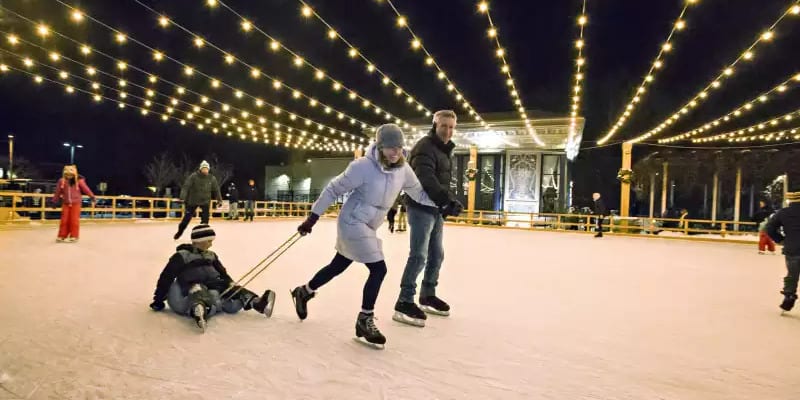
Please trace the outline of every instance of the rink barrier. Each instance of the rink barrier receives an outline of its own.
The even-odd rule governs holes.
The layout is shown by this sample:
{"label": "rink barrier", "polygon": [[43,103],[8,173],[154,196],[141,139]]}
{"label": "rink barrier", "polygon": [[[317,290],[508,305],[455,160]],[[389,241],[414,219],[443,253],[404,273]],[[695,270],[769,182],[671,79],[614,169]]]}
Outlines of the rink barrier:
{"label": "rink barrier", "polygon": [[[610,216],[604,218],[604,233],[654,236],[667,232],[688,237],[703,235],[718,235],[722,238],[734,238],[757,233],[757,224],[753,222],[714,220]],[[154,220],[165,220],[176,221],[182,218],[185,211],[184,204],[177,199],[156,197],[96,196],[97,204],[92,207],[87,196],[83,196],[82,220],[101,222],[112,222]],[[499,211],[467,211],[456,217],[448,218],[448,224],[533,230],[568,231],[587,233],[594,233],[596,217],[592,215],[548,213],[530,213]],[[52,195],[42,194],[0,191],[0,226],[22,225],[34,222],[57,223],[60,218],[61,209],[50,202]],[[305,202],[255,201],[254,217],[258,219],[285,218],[303,218],[309,214],[313,203]],[[211,219],[226,219],[230,214],[226,202],[211,201]],[[338,204],[333,206],[326,212],[325,217],[335,217],[342,206]],[[240,207],[239,214],[244,217],[244,207]]]}
{"label": "rink barrier", "polygon": [[[603,232],[614,234],[656,236],[666,232],[674,233],[686,237],[705,235],[718,235],[722,238],[735,239],[757,234],[758,223],[751,222],[716,220],[661,218],[608,216],[603,219]],[[472,226],[484,226],[502,228],[511,228],[532,230],[574,231],[588,233],[596,233],[596,217],[592,215],[548,213],[530,213],[499,211],[467,211],[456,217],[448,218],[448,223]]]}
{"label": "rink barrier", "polygon": [[[88,196],[83,196],[82,201],[81,220],[104,222],[154,220],[180,220],[185,212],[185,205],[179,199],[151,197],[112,196],[96,196],[96,204],[92,205]],[[51,202],[52,194],[42,194],[0,191],[0,225],[28,224],[32,222],[57,223],[61,215],[61,207]],[[256,201],[254,205],[254,218],[262,219],[271,218],[304,218],[310,212],[312,203],[300,202]],[[210,207],[210,219],[224,219],[231,216],[227,201],[220,203],[212,201]],[[329,208],[327,215],[337,215],[340,205]],[[240,219],[244,217],[244,207],[240,207],[238,213]],[[199,208],[194,215],[199,217]]]}

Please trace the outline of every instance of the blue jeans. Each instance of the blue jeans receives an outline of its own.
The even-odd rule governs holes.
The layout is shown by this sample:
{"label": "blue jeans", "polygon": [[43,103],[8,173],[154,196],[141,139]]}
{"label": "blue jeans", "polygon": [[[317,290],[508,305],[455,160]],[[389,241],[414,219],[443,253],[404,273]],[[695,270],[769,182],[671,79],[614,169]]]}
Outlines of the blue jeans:
{"label": "blue jeans", "polygon": [[399,301],[408,302],[414,302],[414,296],[416,292],[416,281],[424,266],[425,271],[420,292],[420,297],[434,296],[438,284],[439,272],[444,259],[443,238],[443,220],[437,209],[426,209],[416,206],[408,206],[407,211],[407,219],[410,226],[410,254],[402,277]]}

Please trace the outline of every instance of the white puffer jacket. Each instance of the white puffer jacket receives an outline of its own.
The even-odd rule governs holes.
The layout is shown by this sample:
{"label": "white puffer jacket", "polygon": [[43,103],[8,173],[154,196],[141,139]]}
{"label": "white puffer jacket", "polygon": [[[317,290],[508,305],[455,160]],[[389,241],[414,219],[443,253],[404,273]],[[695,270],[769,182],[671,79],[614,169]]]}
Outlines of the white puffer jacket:
{"label": "white puffer jacket", "polygon": [[376,232],[386,218],[387,213],[402,189],[416,202],[434,207],[435,205],[424,191],[411,167],[406,163],[397,168],[387,169],[380,162],[377,147],[373,144],[366,150],[366,156],[350,163],[345,171],[330,182],[312,207],[314,213],[322,215],[337,198],[347,193],[351,193],[345,202],[337,221],[338,232],[336,250],[345,257],[361,263],[370,263],[384,260],[381,240],[377,238]]}

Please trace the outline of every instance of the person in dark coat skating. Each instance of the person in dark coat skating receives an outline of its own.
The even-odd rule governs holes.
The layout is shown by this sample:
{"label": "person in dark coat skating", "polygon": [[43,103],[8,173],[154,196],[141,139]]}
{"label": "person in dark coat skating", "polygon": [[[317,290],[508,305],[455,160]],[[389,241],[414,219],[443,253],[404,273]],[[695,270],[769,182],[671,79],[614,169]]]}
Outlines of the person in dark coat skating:
{"label": "person in dark coat skating", "polygon": [[798,280],[800,277],[800,192],[792,192],[786,194],[786,199],[789,203],[788,206],[780,210],[768,220],[767,227],[767,233],[775,242],[783,244],[783,253],[785,257],[787,272],[781,294],[785,295],[780,307],[783,311],[790,311],[793,307],[797,299],[797,294]]}
{"label": "person in dark coat skating", "polygon": [[183,217],[179,224],[177,233],[173,236],[176,241],[181,237],[196,211],[199,207],[201,210],[201,224],[208,224],[210,215],[210,202],[213,198],[219,202],[222,201],[219,185],[216,178],[210,174],[210,166],[208,162],[202,161],[200,165],[199,170],[191,174],[186,180],[181,189],[180,200],[184,202],[185,207]]}
{"label": "person in dark coat skating", "polygon": [[596,216],[596,238],[603,238],[603,219],[608,215],[608,211],[600,193],[593,193],[593,197],[594,203],[593,212]]}
{"label": "person in dark coat skating", "polygon": [[231,182],[229,186],[227,195],[229,202],[229,215],[228,219],[238,220],[238,211],[239,193],[237,188],[234,182]]}

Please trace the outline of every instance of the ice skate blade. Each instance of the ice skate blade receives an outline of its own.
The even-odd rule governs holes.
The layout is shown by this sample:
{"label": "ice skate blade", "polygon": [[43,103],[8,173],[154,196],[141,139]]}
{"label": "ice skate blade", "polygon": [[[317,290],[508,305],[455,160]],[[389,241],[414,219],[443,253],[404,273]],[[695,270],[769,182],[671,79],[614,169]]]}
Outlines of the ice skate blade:
{"label": "ice skate blade", "polygon": [[265,317],[270,318],[273,312],[275,301],[276,295],[275,297],[275,292],[271,291],[270,291],[268,296],[267,303],[266,308],[265,306],[264,313]]}
{"label": "ice skate blade", "polygon": [[431,314],[439,316],[447,316],[451,315],[449,311],[441,311],[429,306],[424,305],[420,305],[420,309],[429,314]]}
{"label": "ice skate blade", "polygon": [[354,341],[370,348],[378,350],[384,350],[385,346],[385,345],[382,344],[372,343],[366,340],[365,338],[361,337],[353,337]]}
{"label": "ice skate blade", "polygon": [[395,321],[414,326],[419,327],[425,327],[425,320],[418,319],[412,318],[400,312],[396,311],[393,315],[392,319]]}

